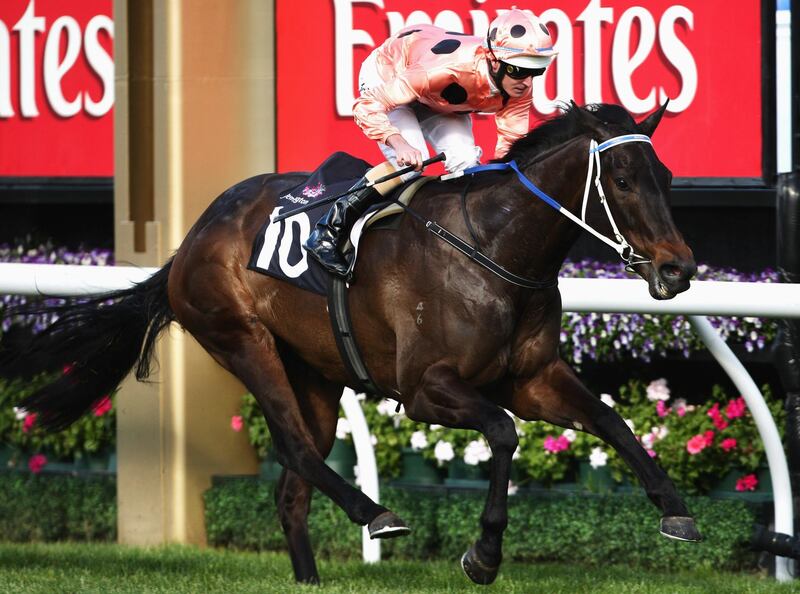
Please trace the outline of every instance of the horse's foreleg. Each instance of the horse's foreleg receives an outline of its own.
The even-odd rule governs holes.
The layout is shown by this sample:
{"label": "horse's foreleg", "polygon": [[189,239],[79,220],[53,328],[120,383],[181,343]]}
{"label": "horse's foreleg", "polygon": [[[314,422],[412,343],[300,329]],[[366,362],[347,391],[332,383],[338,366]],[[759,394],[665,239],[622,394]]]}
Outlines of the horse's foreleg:
{"label": "horse's foreleg", "polygon": [[482,532],[480,537],[462,558],[462,567],[470,579],[479,584],[488,584],[495,580],[502,558],[502,536],[507,524],[507,495],[512,456],[518,444],[515,427],[512,419],[499,407],[486,399],[474,388],[462,380],[452,368],[434,365],[425,372],[421,385],[406,404],[406,413],[411,419],[429,423],[437,423],[448,427],[478,430],[485,436],[492,452],[489,492],[481,519]]}
{"label": "horse's foreleg", "polygon": [[523,420],[544,420],[560,426],[586,431],[602,439],[616,450],[638,477],[651,501],[662,511],[661,531],[665,536],[681,540],[698,541],[702,539],[687,508],[671,480],[647,453],[619,415],[586,388],[567,364],[559,360],[551,365],[529,380],[517,379],[507,407]]}

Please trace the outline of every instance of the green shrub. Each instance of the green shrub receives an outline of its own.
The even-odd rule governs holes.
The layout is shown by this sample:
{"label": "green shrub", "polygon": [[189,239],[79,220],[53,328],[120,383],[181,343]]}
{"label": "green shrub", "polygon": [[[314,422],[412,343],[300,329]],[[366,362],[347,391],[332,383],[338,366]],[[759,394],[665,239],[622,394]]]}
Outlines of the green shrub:
{"label": "green shrub", "polygon": [[116,541],[117,508],[116,503],[116,479],[112,476],[35,475],[17,472],[1,472],[0,477],[0,538],[6,541],[20,542],[41,541]]}
{"label": "green shrub", "polygon": [[[734,570],[755,567],[756,555],[746,546],[756,514],[752,507],[740,501],[691,497],[688,503],[705,538],[703,543],[680,543],[666,539],[658,533],[659,512],[647,499],[638,495],[541,494],[520,493],[509,500],[509,523],[504,540],[505,559],[527,562],[548,561],[601,565],[615,563],[652,568],[722,568]],[[382,542],[383,558],[413,559],[450,558],[459,557],[480,534],[479,518],[485,501],[485,493],[445,491],[416,491],[383,487],[381,502],[404,518],[412,529],[411,536]],[[277,518],[272,495],[272,484],[252,479],[231,479],[216,484],[206,494],[206,522],[209,544],[260,550],[282,550],[286,547]],[[344,513],[329,500],[315,491],[309,523],[311,538],[317,554],[323,557],[357,558],[361,553],[361,529],[349,521]]]}

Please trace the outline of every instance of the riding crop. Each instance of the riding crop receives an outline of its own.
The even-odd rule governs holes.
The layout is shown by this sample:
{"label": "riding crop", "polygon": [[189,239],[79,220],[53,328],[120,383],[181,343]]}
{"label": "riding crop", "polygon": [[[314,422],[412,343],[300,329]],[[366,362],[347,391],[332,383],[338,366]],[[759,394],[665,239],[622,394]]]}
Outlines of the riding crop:
{"label": "riding crop", "polygon": [[[356,191],[366,188],[372,187],[416,170],[414,166],[409,166],[381,177],[373,181],[351,188],[345,192],[331,197],[327,197],[303,206],[281,214],[272,218],[273,222],[277,222],[297,214],[335,201]],[[446,154],[442,152],[422,162],[421,167],[423,169],[429,165],[446,160]]]}

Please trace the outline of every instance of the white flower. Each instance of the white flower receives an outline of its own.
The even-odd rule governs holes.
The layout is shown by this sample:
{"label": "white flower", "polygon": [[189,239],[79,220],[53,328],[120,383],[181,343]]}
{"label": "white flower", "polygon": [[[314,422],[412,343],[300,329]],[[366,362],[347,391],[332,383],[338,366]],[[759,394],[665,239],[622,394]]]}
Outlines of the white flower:
{"label": "white flower", "polygon": [[577,433],[573,430],[571,429],[567,429],[563,431],[562,435],[571,443],[575,441],[577,437]]}
{"label": "white flower", "polygon": [[645,449],[652,449],[655,439],[654,433],[649,433],[641,436],[641,442]]}
{"label": "white flower", "polygon": [[647,387],[647,398],[651,401],[659,401],[657,400],[665,401],[670,398],[670,391],[667,385],[666,379],[662,378],[652,381]]}
{"label": "white flower", "polygon": [[439,440],[434,449],[434,455],[438,462],[448,462],[454,458],[454,451],[452,445],[448,442],[443,441]]}
{"label": "white flower", "polygon": [[396,406],[393,402],[388,399],[383,399],[377,406],[377,412],[382,415],[387,416],[391,416],[395,412]]}
{"label": "white flower", "polygon": [[612,396],[609,394],[604,394],[601,394],[600,398],[603,403],[612,408],[614,408],[616,403]]}
{"label": "white flower", "polygon": [[669,429],[664,425],[660,425],[662,426],[650,428],[652,433],[657,440],[663,440],[669,433]]}
{"label": "white flower", "polygon": [[378,443],[378,439],[374,434],[370,434],[370,442],[373,447],[377,445]]}
{"label": "white flower", "polygon": [[429,428],[431,431],[435,431],[443,429],[443,426],[438,424],[433,424],[429,426]]}
{"label": "white flower", "polygon": [[608,454],[600,447],[596,447],[591,450],[589,461],[592,468],[596,468],[604,466],[607,464]]}
{"label": "white flower", "polygon": [[14,407],[13,406],[13,411],[17,420],[23,420],[27,417],[28,413],[24,408]]}
{"label": "white flower", "polygon": [[628,426],[632,433],[635,433],[635,429],[634,422],[630,419],[625,419],[624,421],[627,426]]}
{"label": "white flower", "polygon": [[346,418],[340,417],[337,422],[336,437],[341,440],[345,439],[347,435],[351,433],[351,427],[349,422]]}
{"label": "white flower", "polygon": [[509,480],[507,492],[508,495],[511,496],[515,495],[518,491],[518,486],[514,484],[511,480]]}
{"label": "white flower", "polygon": [[413,450],[417,451],[426,448],[428,445],[428,441],[426,435],[423,431],[419,430],[414,432],[411,436],[410,440],[410,444]]}
{"label": "white flower", "polygon": [[486,443],[482,438],[471,442],[466,446],[464,454],[464,462],[469,465],[477,465],[478,463],[488,461],[491,457],[491,451]]}

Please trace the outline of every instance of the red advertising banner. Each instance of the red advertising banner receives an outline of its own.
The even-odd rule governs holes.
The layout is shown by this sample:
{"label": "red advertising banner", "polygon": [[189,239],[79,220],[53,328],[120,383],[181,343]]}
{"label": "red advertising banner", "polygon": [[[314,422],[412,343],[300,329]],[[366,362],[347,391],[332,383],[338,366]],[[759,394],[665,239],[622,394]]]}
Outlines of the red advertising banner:
{"label": "red advertising banner", "polygon": [[[650,0],[645,6],[634,0],[565,0],[552,4],[525,4],[547,23],[559,54],[544,76],[535,79],[533,124],[555,112],[554,101],[574,99],[579,104],[598,102],[620,103],[639,119],[669,97],[672,103],[654,139],[659,155],[677,177],[762,177],[762,38],[761,3],[753,0]],[[422,23],[435,24],[448,30],[483,36],[499,10],[511,8],[508,2],[489,0],[276,0],[278,168],[283,171],[311,169],[335,150],[345,150],[376,164],[383,159],[377,145],[365,137],[351,117],[360,64],[376,46],[405,26]],[[492,156],[497,132],[491,115],[479,115],[474,117],[476,139],[487,158]]]}
{"label": "red advertising banner", "polygon": [[113,176],[113,116],[114,86],[112,0],[84,0],[69,2],[62,0],[1,0],[0,5],[0,176],[48,177],[53,176]]}

